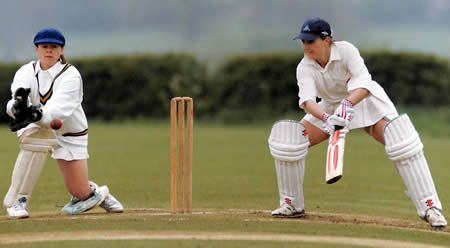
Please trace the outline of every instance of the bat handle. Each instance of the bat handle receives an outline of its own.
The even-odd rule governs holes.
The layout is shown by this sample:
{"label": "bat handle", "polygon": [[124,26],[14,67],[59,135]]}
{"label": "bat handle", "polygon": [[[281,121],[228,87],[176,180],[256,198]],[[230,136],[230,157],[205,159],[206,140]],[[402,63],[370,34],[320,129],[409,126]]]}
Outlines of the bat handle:
{"label": "bat handle", "polygon": [[343,129],[343,126],[335,125],[335,130],[338,130]]}

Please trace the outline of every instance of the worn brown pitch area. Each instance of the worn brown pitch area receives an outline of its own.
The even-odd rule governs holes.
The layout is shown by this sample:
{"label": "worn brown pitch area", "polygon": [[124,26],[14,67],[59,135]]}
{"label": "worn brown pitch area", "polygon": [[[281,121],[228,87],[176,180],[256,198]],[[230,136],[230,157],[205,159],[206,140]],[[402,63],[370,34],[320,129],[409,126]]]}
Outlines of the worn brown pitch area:
{"label": "worn brown pitch area", "polygon": [[[269,210],[254,210],[232,209],[194,209],[192,216],[208,216],[222,218],[244,219],[248,221],[273,222],[306,222],[325,223],[346,224],[369,225],[392,228],[401,228],[419,231],[436,231],[423,221],[418,218],[417,221],[377,216],[354,215],[333,213],[315,212],[307,212],[305,216],[300,218],[288,218],[272,217]],[[169,209],[147,208],[143,209],[128,209],[122,213],[116,214],[110,214],[106,213],[101,210],[96,210],[91,212],[78,215],[69,215],[61,213],[51,213],[47,212],[43,213],[31,214],[30,219],[37,220],[66,219],[96,219],[119,218],[146,216],[190,216],[186,214],[171,214]],[[0,222],[11,221],[19,221],[9,219],[5,216],[0,216]],[[450,234],[450,228],[438,229],[438,231],[444,233]]]}
{"label": "worn brown pitch area", "polygon": [[[214,240],[243,240],[284,242],[284,241],[358,245],[369,247],[422,247],[426,248],[443,246],[430,245],[405,241],[386,240],[370,238],[318,235],[250,232],[224,231],[143,230],[87,230],[85,231],[61,231],[27,232],[0,234],[0,244],[6,244],[53,241],[88,240]],[[421,221],[413,221],[375,216],[349,215],[344,214],[309,212],[302,218],[273,218],[268,210],[213,209],[195,209],[191,215],[181,214],[172,215],[168,209],[128,209],[122,214],[109,214],[99,210],[74,216],[58,213],[46,213],[32,214],[28,221],[38,221],[48,222],[54,220],[72,220],[78,222],[82,220],[112,220],[147,219],[151,221],[166,216],[173,220],[194,219],[189,216],[197,216],[220,220],[226,218],[255,222],[291,222],[324,223],[370,225],[396,229],[404,229],[416,231],[433,232],[427,224]],[[4,216],[0,218],[0,223],[4,223],[22,220],[9,220]],[[450,230],[444,229],[439,232],[450,237]]]}

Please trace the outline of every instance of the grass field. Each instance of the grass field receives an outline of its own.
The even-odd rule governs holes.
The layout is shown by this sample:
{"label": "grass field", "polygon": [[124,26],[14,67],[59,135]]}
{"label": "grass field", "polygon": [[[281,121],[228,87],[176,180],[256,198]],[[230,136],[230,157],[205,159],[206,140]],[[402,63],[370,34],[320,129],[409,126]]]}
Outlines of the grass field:
{"label": "grass field", "polygon": [[[90,177],[99,184],[107,184],[114,195],[121,200],[127,210],[122,214],[105,214],[101,209],[78,216],[69,216],[60,213],[60,209],[69,199],[55,162],[49,157],[29,204],[30,219],[12,221],[0,216],[0,245],[11,247],[80,247],[79,240],[84,240],[82,247],[259,247],[444,247],[450,246],[450,230],[433,231],[416,214],[412,203],[404,193],[405,188],[395,168],[385,155],[384,148],[361,131],[355,131],[348,135],[346,146],[344,177],[335,185],[327,185],[324,180],[326,143],[310,148],[306,165],[305,192],[307,217],[303,219],[276,219],[270,217],[270,211],[278,206],[278,194],[273,160],[268,151],[267,140],[271,124],[229,126],[196,122],[194,135],[193,206],[195,215],[169,215],[169,123],[159,121],[141,121],[110,124],[91,122],[89,127]],[[450,137],[440,137],[423,131],[422,139],[425,145],[425,151],[444,210],[444,214],[449,218],[450,194],[449,152]],[[16,136],[5,127],[0,127],[1,143],[1,155],[0,196],[4,196],[9,186],[10,176],[18,151]],[[26,240],[40,242],[26,244]],[[6,214],[3,208],[0,214]]]}

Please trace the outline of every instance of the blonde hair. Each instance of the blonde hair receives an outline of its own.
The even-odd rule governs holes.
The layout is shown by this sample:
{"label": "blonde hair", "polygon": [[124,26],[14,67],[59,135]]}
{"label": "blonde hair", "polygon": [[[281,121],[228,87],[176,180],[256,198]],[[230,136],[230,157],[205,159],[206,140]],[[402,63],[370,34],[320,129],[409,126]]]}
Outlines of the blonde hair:
{"label": "blonde hair", "polygon": [[61,55],[59,60],[61,60],[59,61],[63,64],[66,64],[67,63],[66,59],[64,55]]}

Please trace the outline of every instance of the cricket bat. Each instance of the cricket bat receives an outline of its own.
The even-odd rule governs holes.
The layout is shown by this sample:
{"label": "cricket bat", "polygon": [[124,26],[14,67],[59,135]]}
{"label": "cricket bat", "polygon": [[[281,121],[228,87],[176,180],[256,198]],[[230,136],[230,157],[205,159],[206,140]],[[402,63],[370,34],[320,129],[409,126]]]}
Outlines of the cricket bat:
{"label": "cricket bat", "polygon": [[331,184],[337,182],[343,175],[343,163],[344,155],[345,137],[346,133],[342,133],[341,131],[343,127],[337,126],[334,132],[329,138],[329,142],[327,151],[326,170],[326,183]]}

